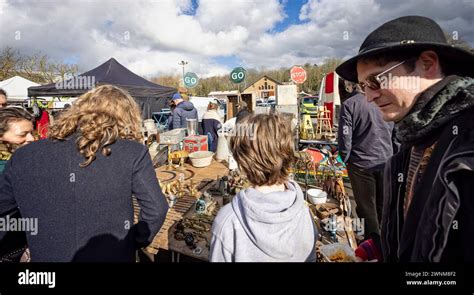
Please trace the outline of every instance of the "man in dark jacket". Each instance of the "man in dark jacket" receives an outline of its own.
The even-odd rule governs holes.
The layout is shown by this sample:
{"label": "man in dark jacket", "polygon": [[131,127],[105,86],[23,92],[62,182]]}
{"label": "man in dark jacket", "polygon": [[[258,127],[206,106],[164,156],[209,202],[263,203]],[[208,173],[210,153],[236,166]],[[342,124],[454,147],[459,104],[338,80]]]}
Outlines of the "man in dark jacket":
{"label": "man in dark jacket", "polygon": [[364,219],[364,229],[365,237],[368,237],[371,233],[380,234],[379,224],[382,216],[383,194],[383,170],[386,162],[393,154],[392,143],[391,139],[392,135],[393,123],[384,121],[376,105],[368,102],[365,96],[355,91],[354,86],[346,81],[346,87],[350,88],[350,97],[343,102],[339,119],[338,138],[339,153],[342,159],[347,165],[348,171],[355,200],[357,205],[356,210],[358,218]]}
{"label": "man in dark jacket", "polygon": [[173,119],[172,120],[172,124],[171,129],[183,128],[187,127],[186,119],[195,119],[197,123],[198,115],[197,110],[192,103],[188,101],[184,101],[182,97],[178,92],[172,98],[172,100],[176,106],[172,114]]}
{"label": "man in dark jacket", "polygon": [[241,121],[247,116],[250,114],[247,103],[245,101],[241,101],[238,105],[239,110],[237,114],[236,115],[236,123],[240,122]]}
{"label": "man in dark jacket", "polygon": [[385,169],[383,218],[381,232],[382,251],[385,261],[430,261],[434,262],[453,261],[474,261],[474,182],[474,81],[474,57],[472,53],[448,44],[441,28],[431,19],[418,16],[406,16],[387,22],[370,34],[362,44],[358,55],[339,66],[336,71],[342,78],[359,83],[365,91],[368,100],[378,106],[385,121],[395,121],[396,135],[402,144],[400,152],[391,158]]}

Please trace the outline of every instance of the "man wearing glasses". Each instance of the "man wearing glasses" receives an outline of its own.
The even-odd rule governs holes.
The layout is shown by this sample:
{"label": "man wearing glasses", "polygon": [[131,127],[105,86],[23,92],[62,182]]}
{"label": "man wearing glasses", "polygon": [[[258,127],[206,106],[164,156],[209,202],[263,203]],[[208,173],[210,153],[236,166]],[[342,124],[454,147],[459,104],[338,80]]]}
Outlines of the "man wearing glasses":
{"label": "man wearing glasses", "polygon": [[337,74],[347,80],[358,83],[369,101],[377,105],[385,121],[394,121],[397,138],[402,142],[401,150],[387,162],[385,170],[383,215],[381,229],[381,248],[385,261],[416,262],[474,261],[474,144],[474,53],[448,44],[441,28],[431,19],[418,16],[406,16],[387,22],[369,34],[361,46],[358,55],[346,61],[336,69]]}
{"label": "man wearing glasses", "polygon": [[6,92],[2,89],[0,87],[0,109],[2,109],[6,107],[7,105],[7,96]]}

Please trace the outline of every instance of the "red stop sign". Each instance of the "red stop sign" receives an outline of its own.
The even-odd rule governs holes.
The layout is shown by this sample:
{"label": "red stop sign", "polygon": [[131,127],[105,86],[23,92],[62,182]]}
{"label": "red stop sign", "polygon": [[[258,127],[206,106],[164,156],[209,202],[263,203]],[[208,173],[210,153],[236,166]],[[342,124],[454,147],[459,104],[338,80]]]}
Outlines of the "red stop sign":
{"label": "red stop sign", "polygon": [[295,66],[291,68],[290,72],[290,76],[292,81],[297,84],[301,84],[305,82],[307,77],[306,72],[303,67]]}

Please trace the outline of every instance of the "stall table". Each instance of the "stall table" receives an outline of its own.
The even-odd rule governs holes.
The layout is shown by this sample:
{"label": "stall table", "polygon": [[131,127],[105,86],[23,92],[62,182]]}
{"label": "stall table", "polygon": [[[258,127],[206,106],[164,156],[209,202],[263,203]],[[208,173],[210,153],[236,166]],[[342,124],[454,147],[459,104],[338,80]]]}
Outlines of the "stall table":
{"label": "stall table", "polygon": [[[185,217],[190,217],[194,212],[194,206],[197,198],[185,196],[181,198],[178,198],[173,207],[169,209],[164,223],[160,231],[155,237],[152,243],[145,250],[151,254],[157,254],[159,249],[163,249],[182,254],[203,260],[207,260],[208,250],[203,248],[201,255],[194,254],[185,244],[184,241],[175,241],[172,228],[177,222]],[[189,164],[185,164],[185,168],[194,172],[193,180],[197,185],[198,191],[198,197],[205,191],[214,184],[216,179],[223,176],[228,175],[229,169],[223,164],[213,160],[210,166],[202,168],[196,168]],[[167,164],[156,169],[157,176],[160,181],[166,181],[171,177],[167,174],[162,171],[176,171],[174,170],[167,170]],[[135,200],[135,216],[137,219],[139,212],[139,207]]]}
{"label": "stall table", "polygon": [[[171,252],[173,262],[178,262],[181,254],[203,261],[208,261],[209,251],[205,239],[199,238],[197,245],[203,250],[198,253],[187,246],[184,240],[176,240],[174,236],[174,231],[179,220],[181,220],[186,217],[191,218],[197,216],[194,210],[196,201],[203,192],[209,189],[216,184],[216,179],[229,174],[229,169],[223,164],[213,160],[210,166],[203,168],[197,168],[185,163],[185,168],[194,173],[193,180],[199,190],[197,198],[186,196],[178,199],[172,208],[169,209],[164,223],[160,231],[155,237],[152,243],[145,249],[149,254],[154,255],[161,249],[167,250]],[[316,245],[318,247],[325,244],[330,244],[336,242],[332,240],[328,232],[324,231],[321,225],[320,218],[316,217],[316,208],[314,204],[306,203],[312,213],[321,236]],[[160,182],[169,180],[171,174],[162,171],[168,171],[166,164],[156,169],[157,176]],[[354,247],[354,240],[350,243],[346,231],[338,229],[337,234],[337,242],[341,243],[348,244]],[[139,212],[139,205],[134,200],[135,210],[135,216],[137,220]],[[222,197],[214,197],[218,204],[219,209],[223,204]],[[204,234],[209,244],[211,236],[211,230]],[[338,224],[345,222],[338,215]]]}

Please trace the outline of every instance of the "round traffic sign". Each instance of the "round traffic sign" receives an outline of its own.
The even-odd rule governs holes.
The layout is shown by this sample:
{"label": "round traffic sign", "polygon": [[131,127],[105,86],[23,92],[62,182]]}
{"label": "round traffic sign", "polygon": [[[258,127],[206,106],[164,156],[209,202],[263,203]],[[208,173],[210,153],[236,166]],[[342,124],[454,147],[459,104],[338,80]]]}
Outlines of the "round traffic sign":
{"label": "round traffic sign", "polygon": [[233,83],[238,84],[244,81],[246,74],[246,70],[242,67],[235,67],[230,74],[230,79]]}
{"label": "round traffic sign", "polygon": [[295,66],[291,68],[290,72],[290,76],[292,81],[297,84],[301,84],[305,82],[307,77],[306,72],[303,67],[297,66]]}
{"label": "round traffic sign", "polygon": [[192,88],[196,86],[197,86],[199,79],[198,77],[195,73],[189,72],[184,75],[184,84],[186,88]]}

